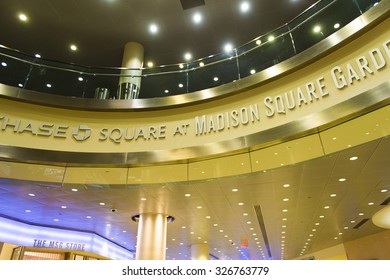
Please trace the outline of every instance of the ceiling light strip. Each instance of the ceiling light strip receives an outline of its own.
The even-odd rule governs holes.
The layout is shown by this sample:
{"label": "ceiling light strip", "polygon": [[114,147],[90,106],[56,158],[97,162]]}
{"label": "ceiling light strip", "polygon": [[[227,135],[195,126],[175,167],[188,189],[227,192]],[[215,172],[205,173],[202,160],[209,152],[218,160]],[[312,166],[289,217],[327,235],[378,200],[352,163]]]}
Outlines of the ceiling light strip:
{"label": "ceiling light strip", "polygon": [[272,255],[271,252],[268,237],[266,231],[265,225],[262,212],[261,207],[260,205],[255,205],[254,208],[257,218],[262,234],[268,254],[270,259],[272,259]]}

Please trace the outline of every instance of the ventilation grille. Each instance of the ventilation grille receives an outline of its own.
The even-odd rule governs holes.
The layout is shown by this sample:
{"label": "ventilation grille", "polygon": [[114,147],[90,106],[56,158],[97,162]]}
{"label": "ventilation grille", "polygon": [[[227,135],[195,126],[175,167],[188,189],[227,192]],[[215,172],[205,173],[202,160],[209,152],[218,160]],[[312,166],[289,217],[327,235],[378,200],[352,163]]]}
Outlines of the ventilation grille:
{"label": "ventilation grille", "polygon": [[262,234],[265,244],[268,255],[271,260],[272,258],[272,256],[269,243],[268,237],[266,231],[265,225],[262,212],[261,207],[260,205],[255,205],[254,208],[258,221]]}
{"label": "ventilation grille", "polygon": [[370,219],[367,218],[365,219],[364,219],[354,226],[353,229],[358,229],[363,225]]}
{"label": "ventilation grille", "polygon": [[390,195],[388,198],[381,203],[381,205],[388,205],[390,202]]}
{"label": "ventilation grille", "polygon": [[180,0],[183,10],[187,10],[193,8],[205,5],[205,1],[203,0]]}

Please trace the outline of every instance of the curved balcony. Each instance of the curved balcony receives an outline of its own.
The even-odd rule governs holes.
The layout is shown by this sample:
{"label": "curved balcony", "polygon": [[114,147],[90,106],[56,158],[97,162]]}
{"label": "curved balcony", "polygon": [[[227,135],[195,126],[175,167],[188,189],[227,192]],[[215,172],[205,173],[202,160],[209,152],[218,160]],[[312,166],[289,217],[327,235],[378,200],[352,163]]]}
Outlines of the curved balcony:
{"label": "curved balcony", "polygon": [[[273,69],[272,67],[283,63],[294,57],[294,67],[303,65],[315,56],[309,52],[311,48],[374,7],[376,14],[386,15],[388,11],[388,1],[368,0],[343,1],[339,0],[321,0],[288,23],[243,45],[228,52],[215,55],[189,62],[141,69],[107,68],[88,67],[38,58],[4,47],[0,47],[0,83],[10,86],[22,88],[29,91],[54,95],[51,100],[56,99],[63,100],[63,96],[81,98],[89,100],[94,98],[101,99],[121,99],[118,86],[120,78],[126,70],[137,70],[143,74],[138,76],[141,80],[139,99],[146,100],[142,105],[132,104],[128,107],[158,107],[155,101],[146,101],[150,99],[194,93],[202,93],[195,98],[182,98],[187,101],[180,101],[176,100],[172,103],[179,104],[203,100],[216,96],[220,96],[255,85],[292,70],[292,66]],[[331,40],[326,43],[326,49],[322,45],[316,55],[323,54],[334,45],[342,40],[335,42]],[[165,106],[170,106],[171,100],[164,102],[156,102]],[[209,93],[210,88],[218,93]],[[248,78],[257,75],[257,79]]]}

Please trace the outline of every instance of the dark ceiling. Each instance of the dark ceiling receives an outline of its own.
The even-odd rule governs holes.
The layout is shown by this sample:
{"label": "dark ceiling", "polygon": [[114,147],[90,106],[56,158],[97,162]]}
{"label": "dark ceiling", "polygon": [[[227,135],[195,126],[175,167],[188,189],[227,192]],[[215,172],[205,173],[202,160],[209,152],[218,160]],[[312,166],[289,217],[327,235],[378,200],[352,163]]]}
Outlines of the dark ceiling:
{"label": "dark ceiling", "polygon": [[[0,7],[0,44],[31,55],[38,53],[44,58],[91,66],[121,66],[123,47],[126,42],[134,41],[142,44],[145,49],[145,61],[153,61],[155,65],[181,63],[185,52],[190,52],[195,59],[222,52],[224,43],[230,42],[235,46],[241,45],[288,22],[317,1],[313,0],[247,0],[251,8],[245,13],[241,12],[239,7],[243,0],[207,0],[201,1],[185,0],[49,0],[1,0]],[[193,24],[192,17],[195,12],[200,12],[204,18],[199,25]],[[151,34],[148,29],[151,23],[156,23],[159,27],[158,34]],[[19,13],[25,13],[29,19],[25,22],[18,20]],[[69,47],[72,43],[78,45],[78,51],[72,52]],[[199,3],[204,2],[204,5],[185,9]]]}

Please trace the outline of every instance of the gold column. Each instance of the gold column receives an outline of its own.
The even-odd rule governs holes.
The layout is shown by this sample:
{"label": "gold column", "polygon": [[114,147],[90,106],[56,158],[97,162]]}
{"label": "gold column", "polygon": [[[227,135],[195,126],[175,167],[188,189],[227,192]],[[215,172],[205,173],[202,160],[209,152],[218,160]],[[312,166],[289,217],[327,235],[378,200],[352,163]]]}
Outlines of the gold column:
{"label": "gold column", "polygon": [[191,247],[191,259],[194,260],[209,260],[209,248],[208,244],[193,244]]}
{"label": "gold column", "polygon": [[137,246],[136,253],[136,260],[165,260],[166,256],[166,246],[167,224],[167,215],[163,214],[153,213],[143,213],[145,214],[140,214],[138,228]]}
{"label": "gold column", "polygon": [[144,55],[144,49],[142,45],[138,43],[134,42],[129,42],[125,45],[122,60],[122,68],[132,68],[130,69],[123,69],[121,72],[121,76],[119,82],[118,99],[134,99],[138,98],[140,88],[141,84],[141,79],[143,63]]}

